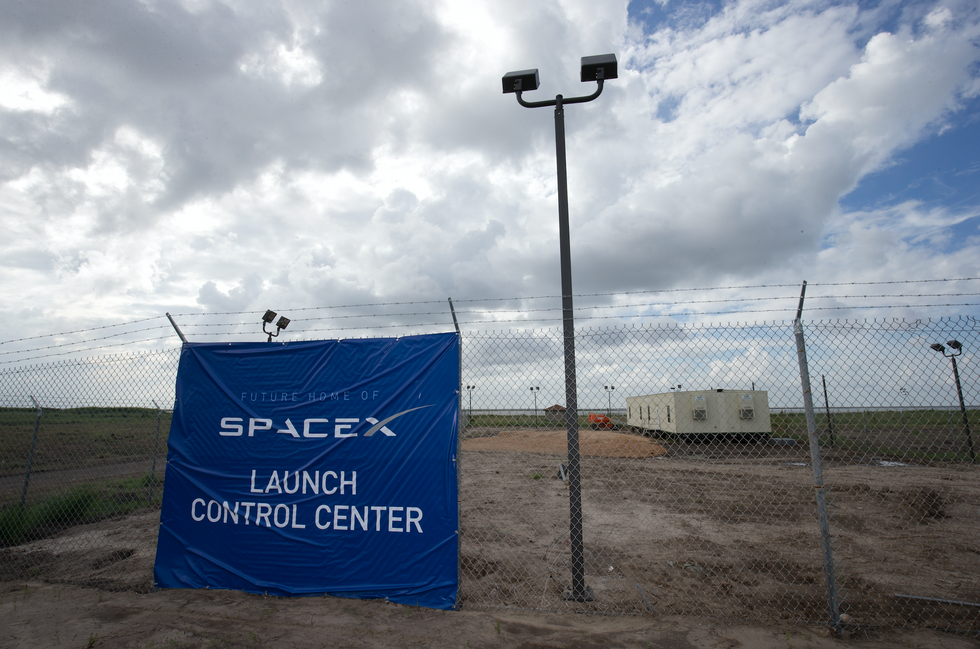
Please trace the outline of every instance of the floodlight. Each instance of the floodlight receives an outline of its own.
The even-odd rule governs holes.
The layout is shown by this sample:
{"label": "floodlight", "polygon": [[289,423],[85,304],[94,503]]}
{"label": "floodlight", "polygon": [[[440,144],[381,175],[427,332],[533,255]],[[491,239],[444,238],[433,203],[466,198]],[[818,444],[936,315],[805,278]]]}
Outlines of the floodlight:
{"label": "floodlight", "polygon": [[581,62],[581,82],[615,79],[618,78],[618,66],[615,54],[605,54],[592,56],[582,57]]}
{"label": "floodlight", "polygon": [[262,325],[263,332],[268,335],[267,342],[271,342],[273,337],[277,337],[281,331],[281,330],[286,328],[290,322],[290,319],[283,316],[281,316],[276,324],[277,329],[273,332],[266,329],[266,325],[271,323],[275,320],[277,313],[268,309],[262,317],[263,324]]}
{"label": "floodlight", "polygon": [[502,79],[503,94],[536,90],[539,85],[539,76],[537,68],[519,71],[509,72],[504,75]]}
{"label": "floodlight", "polygon": [[948,340],[946,344],[953,350],[948,354],[946,347],[938,342],[930,345],[931,349],[941,353],[951,360],[958,399],[962,416],[964,432],[967,442],[969,455],[971,463],[976,464],[976,456],[974,450],[971,431],[969,425],[969,419],[963,395],[962,388],[957,363],[957,357],[961,355],[963,346],[959,341],[955,340]]}

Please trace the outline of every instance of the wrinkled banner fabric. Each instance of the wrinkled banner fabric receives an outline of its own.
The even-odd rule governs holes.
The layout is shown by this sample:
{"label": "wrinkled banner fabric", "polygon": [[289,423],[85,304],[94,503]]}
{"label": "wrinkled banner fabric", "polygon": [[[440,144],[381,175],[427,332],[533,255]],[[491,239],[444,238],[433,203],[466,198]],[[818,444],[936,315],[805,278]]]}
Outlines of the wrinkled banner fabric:
{"label": "wrinkled banner fabric", "polygon": [[156,586],[164,588],[220,588],[281,595],[327,594],[360,598],[378,598],[441,609],[453,608],[458,590],[458,526],[456,456],[458,426],[459,340],[456,333],[381,339],[271,343],[188,343],[183,346],[179,363],[154,576]]}

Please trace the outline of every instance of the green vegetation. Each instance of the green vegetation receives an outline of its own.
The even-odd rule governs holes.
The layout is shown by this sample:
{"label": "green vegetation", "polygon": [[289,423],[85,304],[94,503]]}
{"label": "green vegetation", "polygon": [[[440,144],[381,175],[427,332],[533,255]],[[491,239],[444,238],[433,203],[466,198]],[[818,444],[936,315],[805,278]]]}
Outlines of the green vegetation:
{"label": "green vegetation", "polygon": [[160,504],[162,497],[162,481],[157,479],[153,489],[153,500],[148,499],[153,476],[147,474],[142,477],[108,480],[73,487],[61,493],[48,496],[38,503],[22,508],[15,504],[0,511],[0,547],[14,546],[36,538],[40,538],[71,526],[93,522],[104,518],[125,514]]}
{"label": "green vegetation", "polygon": [[[961,414],[956,410],[909,409],[905,410],[872,411],[853,410],[831,413],[829,422],[826,411],[816,411],[816,425],[821,447],[857,452],[869,452],[879,456],[903,461],[946,462],[969,461]],[[771,413],[773,437],[795,438],[800,444],[807,444],[806,421],[804,413],[781,413],[777,411]],[[976,437],[979,410],[968,410],[975,450],[980,451],[980,438]],[[833,440],[830,432],[832,426]]]}
{"label": "green vegetation", "polygon": [[[962,414],[957,410],[917,410],[850,410],[843,412],[831,412],[831,418],[835,429],[839,428],[850,431],[859,431],[865,429],[903,429],[940,429],[962,431]],[[804,413],[782,413],[774,410],[770,415],[774,435],[787,436],[782,434],[796,432],[806,435],[806,421]],[[818,408],[815,413],[818,428],[827,428],[827,416],[825,411]],[[978,410],[968,410],[968,416],[972,426],[980,419]]]}
{"label": "green vegetation", "polygon": [[[81,408],[63,409],[45,408],[42,413],[31,471],[53,470],[148,459],[153,456],[155,442],[158,456],[165,457],[172,413],[148,408]],[[36,410],[28,408],[0,408],[0,475],[16,475],[26,469],[36,418]],[[157,420],[159,414],[159,440],[157,440]]]}
{"label": "green vegetation", "polygon": [[[961,413],[957,410],[917,409],[893,410],[852,410],[831,412],[832,441],[826,411],[818,409],[815,413],[821,447],[897,461],[923,463],[942,462],[960,462],[969,460]],[[517,413],[511,414],[474,410],[471,415],[465,408],[461,414],[465,424],[463,439],[495,435],[505,429],[564,429],[564,422],[560,414],[553,416]],[[800,447],[808,445],[805,413],[800,412],[786,413],[775,410],[770,413],[772,437],[795,439]],[[980,456],[980,409],[968,410],[975,451]],[[589,428],[588,411],[580,411],[579,428]],[[624,426],[619,432],[630,433],[630,429]],[[618,419],[625,424],[625,417],[620,415]]]}

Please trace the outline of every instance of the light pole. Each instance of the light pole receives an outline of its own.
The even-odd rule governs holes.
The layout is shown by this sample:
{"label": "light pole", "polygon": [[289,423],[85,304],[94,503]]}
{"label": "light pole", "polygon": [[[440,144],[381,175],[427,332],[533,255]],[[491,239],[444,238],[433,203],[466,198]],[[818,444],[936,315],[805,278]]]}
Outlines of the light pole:
{"label": "light pole", "polygon": [[531,391],[534,398],[534,410],[535,422],[537,417],[537,395],[540,390],[539,385],[534,387],[530,387],[530,391]]}
{"label": "light pole", "polygon": [[951,359],[954,373],[954,377],[963,421],[964,430],[968,445],[968,449],[971,462],[975,464],[976,462],[972,439],[967,412],[965,406],[957,364],[956,357],[962,354],[962,344],[956,340],[951,340],[946,343],[953,351],[947,354],[946,347],[939,343],[931,345],[932,349],[943,354],[946,357]]}
{"label": "light pole", "polygon": [[899,392],[901,400],[900,418],[901,426],[901,430],[903,438],[903,452],[907,455],[909,451],[908,444],[908,436],[906,431],[905,412],[906,405],[908,394],[906,387],[902,387]]}
{"label": "light pole", "polygon": [[581,602],[594,600],[592,589],[585,585],[584,554],[578,424],[571,266],[563,105],[590,102],[602,93],[604,80],[618,78],[617,60],[614,53],[581,58],[581,82],[596,81],[598,86],[594,94],[566,99],[560,94],[553,100],[527,102],[522,99],[522,92],[537,89],[539,84],[538,69],[533,69],[506,73],[502,79],[503,93],[515,93],[519,105],[530,108],[554,106],[556,142],[561,280],[562,296],[566,406],[565,417],[567,434],[570,520],[570,538],[572,565],[572,586],[563,593],[564,599]]}
{"label": "light pole", "polygon": [[472,419],[472,391],[478,386],[472,385],[465,386],[469,396],[469,418]]}
{"label": "light pole", "polygon": [[615,386],[604,386],[607,394],[607,416],[611,418],[611,397],[612,393],[615,389]]}

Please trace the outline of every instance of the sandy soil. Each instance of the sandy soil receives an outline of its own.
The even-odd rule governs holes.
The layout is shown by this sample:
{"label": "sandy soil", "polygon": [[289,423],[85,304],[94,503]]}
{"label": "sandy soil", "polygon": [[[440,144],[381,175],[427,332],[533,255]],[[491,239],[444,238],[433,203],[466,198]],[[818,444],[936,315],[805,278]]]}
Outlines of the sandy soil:
{"label": "sandy soil", "polygon": [[[513,433],[465,440],[461,457],[461,482],[463,598],[480,605],[560,610],[697,615],[770,620],[813,621],[829,618],[823,555],[807,448],[770,445],[740,444],[671,445],[667,456],[620,457],[614,440],[603,453],[598,436],[582,464],[586,583],[596,591],[595,602],[574,605],[562,600],[563,589],[570,584],[568,488],[558,479],[557,465],[564,460],[552,441],[537,446],[538,431],[534,435]],[[916,625],[980,632],[980,607],[932,603],[898,595],[980,603],[980,472],[971,466],[884,466],[828,456],[825,470],[839,610],[852,618],[851,625]]]}
{"label": "sandy soil", "polygon": [[[462,451],[524,451],[560,455],[567,452],[567,436],[564,430],[515,430],[501,432],[495,436],[468,439],[463,442]],[[664,456],[667,452],[663,447],[644,437],[600,430],[582,429],[579,433],[580,455],[602,457],[626,457],[639,458]]]}
{"label": "sandy soil", "polygon": [[616,616],[552,615],[514,612],[432,611],[377,601],[348,600],[328,597],[286,599],[251,595],[229,591],[163,591],[145,594],[106,591],[26,581],[0,582],[0,647],[200,648],[251,647],[311,648],[316,647],[517,647],[522,649],[624,647],[642,647],[678,649],[774,649],[859,647],[865,649],[890,649],[897,647],[921,649],[965,649],[980,646],[971,638],[932,631],[868,631],[841,639],[831,637],[824,627],[764,626],[676,616]]}
{"label": "sandy soil", "polygon": [[[735,647],[839,647],[824,623],[799,627],[800,620],[827,620],[827,598],[811,476],[804,448],[742,445],[667,446],[667,455],[650,452],[645,439],[621,440],[608,431],[584,431],[582,467],[586,581],[596,594],[593,602],[569,603],[561,595],[570,580],[568,488],[558,477],[561,435],[516,432],[493,441],[467,440],[460,458],[462,611],[445,613],[390,604],[331,598],[271,598],[226,591],[151,591],[158,511],[74,528],[16,549],[0,550],[0,619],[4,620],[0,646],[139,647],[268,646]],[[980,632],[980,608],[927,603],[894,597],[896,593],[980,603],[980,482],[973,468],[874,466],[831,461],[826,468],[839,595],[850,643],[870,647],[979,647],[970,637],[929,631],[881,631],[881,626],[914,626]]]}

